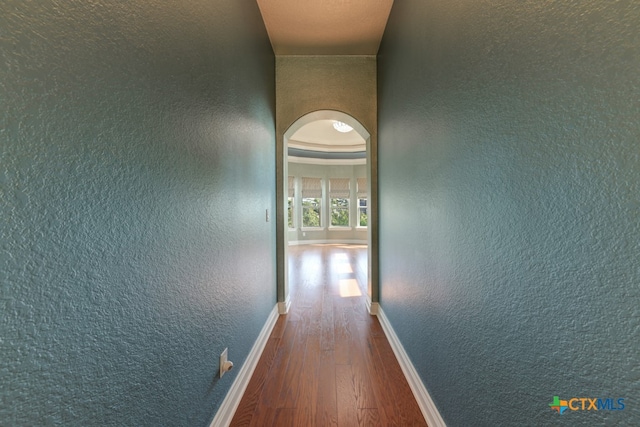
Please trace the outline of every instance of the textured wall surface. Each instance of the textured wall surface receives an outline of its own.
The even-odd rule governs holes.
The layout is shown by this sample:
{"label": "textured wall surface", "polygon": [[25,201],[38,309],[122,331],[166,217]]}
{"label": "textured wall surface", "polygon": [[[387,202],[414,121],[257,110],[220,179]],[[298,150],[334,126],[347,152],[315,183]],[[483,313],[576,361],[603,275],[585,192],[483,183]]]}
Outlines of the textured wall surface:
{"label": "textured wall surface", "polygon": [[275,224],[265,222],[265,209],[275,210],[274,57],[255,1],[241,0],[172,2],[147,0],[131,2],[105,0],[49,2],[4,1],[0,6],[0,98],[2,106],[0,133],[0,426],[207,426],[236,376],[234,371],[218,381],[218,356],[228,345],[230,358],[240,367],[275,303]]}
{"label": "textured wall surface", "polygon": [[376,101],[376,58],[372,56],[278,56],[276,60],[277,96],[277,131],[280,136],[298,119],[306,114],[319,110],[337,110],[350,115],[360,122],[374,138],[376,131],[377,118]]}
{"label": "textured wall surface", "polygon": [[[381,304],[449,426],[590,425],[640,425],[640,3],[632,1],[406,0],[395,2],[378,59]],[[564,400],[572,397],[627,398],[623,411],[578,411],[557,415],[548,406],[555,394]]]}

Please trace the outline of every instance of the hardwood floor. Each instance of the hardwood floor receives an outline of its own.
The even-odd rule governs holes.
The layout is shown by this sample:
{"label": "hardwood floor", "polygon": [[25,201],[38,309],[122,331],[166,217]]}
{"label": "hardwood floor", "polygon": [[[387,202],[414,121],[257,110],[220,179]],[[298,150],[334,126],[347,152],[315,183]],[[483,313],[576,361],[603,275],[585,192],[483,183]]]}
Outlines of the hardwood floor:
{"label": "hardwood floor", "polygon": [[366,308],[367,250],[365,246],[327,245],[311,245],[289,247],[289,278],[292,305],[290,313],[279,318],[230,426],[336,426],[341,427],[364,426],[427,426],[399,365],[376,317],[368,314]]}

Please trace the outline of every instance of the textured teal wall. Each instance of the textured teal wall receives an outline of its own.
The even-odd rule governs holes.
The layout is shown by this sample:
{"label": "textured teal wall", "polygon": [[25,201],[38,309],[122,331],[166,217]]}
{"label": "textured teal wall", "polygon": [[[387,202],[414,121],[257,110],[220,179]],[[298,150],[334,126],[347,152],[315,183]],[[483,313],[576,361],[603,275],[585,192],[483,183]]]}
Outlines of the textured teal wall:
{"label": "textured teal wall", "polygon": [[275,267],[275,224],[265,222],[265,209],[275,210],[274,57],[255,1],[68,1],[56,2],[3,1],[0,5],[0,102],[2,106],[0,140],[0,426],[208,426],[238,371],[217,380],[218,356],[228,345],[230,358],[239,368],[276,302]]}
{"label": "textured teal wall", "polygon": [[[586,0],[548,1],[494,0],[489,1],[405,0],[395,1],[378,60],[381,305],[449,426],[640,425],[640,3],[634,1]],[[548,407],[554,397],[627,398],[624,411],[573,412],[560,416]]]}

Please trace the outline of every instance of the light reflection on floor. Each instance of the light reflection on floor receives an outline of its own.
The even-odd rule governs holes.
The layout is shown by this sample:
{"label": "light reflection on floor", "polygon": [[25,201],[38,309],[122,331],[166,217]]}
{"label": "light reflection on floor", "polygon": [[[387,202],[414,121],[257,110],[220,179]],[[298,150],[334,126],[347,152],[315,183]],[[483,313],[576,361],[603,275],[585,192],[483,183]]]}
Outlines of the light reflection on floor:
{"label": "light reflection on floor", "polygon": [[358,297],[363,295],[361,291],[357,279],[341,279],[339,283],[340,296],[344,298],[351,297]]}
{"label": "light reflection on floor", "polygon": [[293,297],[297,287],[313,288],[327,286],[331,294],[344,298],[361,297],[366,294],[367,282],[367,266],[368,260],[367,245],[329,244],[312,244],[310,245],[298,245],[289,248],[289,282]]}

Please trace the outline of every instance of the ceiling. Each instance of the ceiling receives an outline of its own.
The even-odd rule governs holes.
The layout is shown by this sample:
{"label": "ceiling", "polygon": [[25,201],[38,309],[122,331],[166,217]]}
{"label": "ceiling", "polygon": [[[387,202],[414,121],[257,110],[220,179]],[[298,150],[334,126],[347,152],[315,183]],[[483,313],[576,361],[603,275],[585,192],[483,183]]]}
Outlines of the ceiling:
{"label": "ceiling", "polygon": [[333,127],[335,120],[322,119],[305,124],[288,138],[287,148],[289,161],[297,163],[330,164],[366,164],[366,141],[358,132],[352,129],[348,132],[340,132]]}
{"label": "ceiling", "polygon": [[376,55],[382,38],[393,0],[257,0],[275,55]]}
{"label": "ceiling", "polygon": [[[303,126],[290,137],[288,143],[289,147],[305,150],[342,152],[357,152],[366,150],[366,141],[354,130],[345,133],[337,131],[333,126],[335,120],[317,120]],[[330,146],[326,145],[330,142]]]}

